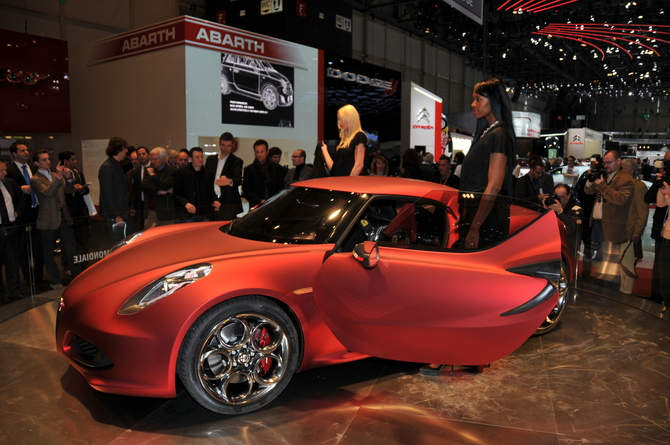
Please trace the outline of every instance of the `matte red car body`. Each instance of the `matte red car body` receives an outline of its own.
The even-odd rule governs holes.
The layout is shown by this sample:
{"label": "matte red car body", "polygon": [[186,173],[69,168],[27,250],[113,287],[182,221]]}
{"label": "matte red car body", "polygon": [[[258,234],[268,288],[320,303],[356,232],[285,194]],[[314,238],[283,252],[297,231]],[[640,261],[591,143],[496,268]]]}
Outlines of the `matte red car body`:
{"label": "matte red car body", "polygon": [[[544,287],[546,280],[514,274],[504,270],[534,261],[560,260],[568,254],[552,211],[505,243],[488,250],[456,253],[430,252],[380,247],[381,259],[377,269],[364,270],[349,252],[334,253],[324,260],[335,244],[277,244],[236,238],[220,232],[221,222],[176,225],[151,229],[132,242],[87,269],[65,289],[56,335],[57,349],[98,391],[148,397],[176,397],[176,365],[180,347],[189,327],[207,310],[225,300],[247,295],[261,295],[279,302],[295,321],[302,346],[299,371],[363,358],[371,355],[405,361],[465,364],[485,364],[509,354],[528,338],[557,301],[556,295],[526,313],[503,317],[499,315],[527,301]],[[429,195],[449,204],[457,211],[455,190],[427,182],[390,178],[367,177],[363,178],[327,178],[301,182],[300,186],[357,193],[421,197]],[[119,309],[127,299],[149,283],[173,271],[200,262],[214,265],[210,275],[133,315],[118,315]],[[92,370],[72,358],[68,345],[73,333],[94,344],[112,360],[112,368]],[[402,266],[416,268],[403,276],[415,277],[417,281],[378,278],[388,269]],[[465,287],[471,300],[456,301],[444,306],[444,300],[451,292],[464,292]],[[428,295],[420,304],[407,306],[406,299],[417,293]],[[517,220],[536,218],[537,214],[517,209]],[[454,273],[444,276],[445,261],[449,261]],[[491,279],[481,280],[482,272]],[[449,245],[457,238],[452,233]]]}

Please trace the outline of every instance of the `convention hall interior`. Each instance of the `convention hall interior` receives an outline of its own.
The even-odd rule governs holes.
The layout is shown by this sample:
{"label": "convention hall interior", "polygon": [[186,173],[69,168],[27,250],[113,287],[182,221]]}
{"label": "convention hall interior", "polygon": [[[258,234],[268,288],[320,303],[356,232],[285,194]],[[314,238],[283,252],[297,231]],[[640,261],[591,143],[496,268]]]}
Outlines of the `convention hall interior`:
{"label": "convention hall interior", "polygon": [[[86,243],[68,260],[62,239],[56,241],[53,253],[61,279],[57,284],[35,266],[42,239],[24,226],[15,256],[4,255],[3,277],[20,262],[20,293],[14,296],[6,279],[0,281],[0,444],[310,444],[506,444],[543,445],[592,444],[670,444],[670,316],[661,298],[670,292],[660,288],[669,269],[655,268],[662,247],[666,209],[642,198],[646,218],[641,235],[634,235],[635,255],[632,271],[617,260],[611,264],[635,279],[629,291],[607,285],[591,271],[584,243],[579,244],[565,289],[565,308],[551,332],[530,336],[520,347],[499,360],[483,364],[445,364],[435,376],[421,373],[424,364],[369,356],[296,373],[278,397],[262,408],[237,415],[218,414],[197,403],[176,374],[176,398],[153,398],[100,392],[59,352],[55,336],[61,301],[78,267],[92,268],[110,252],[106,222],[100,215],[98,172],[110,137],[122,137],[130,146],[173,149],[201,146],[206,156],[217,156],[221,133],[233,132],[238,155],[246,166],[254,161],[253,141],[262,138],[283,149],[280,162],[288,171],[294,149],[304,149],[309,164],[315,161],[315,142],[338,143],[338,108],[349,103],[358,109],[363,127],[374,140],[374,152],[397,162],[406,148],[439,155],[467,154],[477,125],[471,109],[474,85],[493,76],[504,82],[515,118],[527,119],[516,145],[521,178],[535,155],[544,159],[544,175],[574,187],[592,166],[591,157],[615,150],[638,166],[635,172],[646,190],[657,188],[670,145],[670,2],[643,0],[265,0],[0,0],[0,168],[3,183],[13,161],[12,143],[25,144],[31,155],[46,149],[54,172],[61,152],[72,152],[89,188]],[[223,82],[227,54],[240,55],[259,48],[276,50],[270,76],[292,95],[278,104],[263,101],[263,93]],[[428,346],[437,350],[451,339],[435,337]],[[3,223],[0,244],[5,254],[9,230]],[[591,221],[585,219],[578,228],[580,236]],[[250,270],[242,279],[252,283],[255,271]],[[185,247],[175,235],[174,250]],[[444,279],[442,292],[454,284]],[[418,113],[418,103],[431,102]]]}

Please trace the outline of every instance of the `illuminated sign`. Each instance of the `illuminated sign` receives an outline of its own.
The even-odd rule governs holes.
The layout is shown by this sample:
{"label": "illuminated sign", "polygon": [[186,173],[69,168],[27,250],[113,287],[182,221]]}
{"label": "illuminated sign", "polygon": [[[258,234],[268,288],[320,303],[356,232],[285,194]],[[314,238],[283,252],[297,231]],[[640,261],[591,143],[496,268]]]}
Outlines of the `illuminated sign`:
{"label": "illuminated sign", "polygon": [[40,74],[36,72],[27,72],[23,70],[12,70],[8,68],[3,68],[5,69],[0,69],[0,81],[7,81],[11,83],[23,83],[27,85],[33,85],[42,80],[49,78],[51,76],[48,74]]}
{"label": "illuminated sign", "polygon": [[393,83],[391,81],[387,81],[349,72],[342,72],[341,70],[332,68],[327,68],[326,76],[339,79],[350,82],[354,82],[365,85],[369,85],[375,87],[385,89],[390,89],[393,87]]}
{"label": "illuminated sign", "polygon": [[90,56],[90,65],[181,45],[188,45],[248,56],[274,63],[280,63],[287,66],[306,69],[306,64],[296,45],[285,41],[190,17],[179,17],[167,21],[100,40],[96,42]]}

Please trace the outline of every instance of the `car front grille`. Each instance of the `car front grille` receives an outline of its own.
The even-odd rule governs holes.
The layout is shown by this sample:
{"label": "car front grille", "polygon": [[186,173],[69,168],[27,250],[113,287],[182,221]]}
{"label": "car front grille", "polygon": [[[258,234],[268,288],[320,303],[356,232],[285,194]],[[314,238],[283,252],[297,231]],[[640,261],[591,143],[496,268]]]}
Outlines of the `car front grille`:
{"label": "car front grille", "polygon": [[74,338],[70,343],[70,356],[79,363],[88,367],[97,369],[104,368],[109,368],[113,366],[111,361],[97,346],[74,334]]}

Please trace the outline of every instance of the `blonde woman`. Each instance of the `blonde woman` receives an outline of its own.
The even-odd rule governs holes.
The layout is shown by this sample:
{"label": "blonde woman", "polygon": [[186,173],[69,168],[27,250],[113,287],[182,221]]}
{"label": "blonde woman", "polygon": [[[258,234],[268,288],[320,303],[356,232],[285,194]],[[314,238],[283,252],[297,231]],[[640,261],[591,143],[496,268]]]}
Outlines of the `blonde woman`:
{"label": "blonde woman", "polygon": [[363,169],[364,165],[367,141],[367,135],[362,131],[359,114],[356,109],[351,105],[346,105],[338,110],[337,114],[340,139],[334,159],[331,157],[326,144],[322,142],[321,147],[325,163],[330,172],[330,176],[356,176],[360,175]]}
{"label": "blonde woman", "polygon": [[370,172],[370,176],[389,176],[389,167],[387,159],[384,156],[380,155],[375,157],[374,157],[371,163]]}

